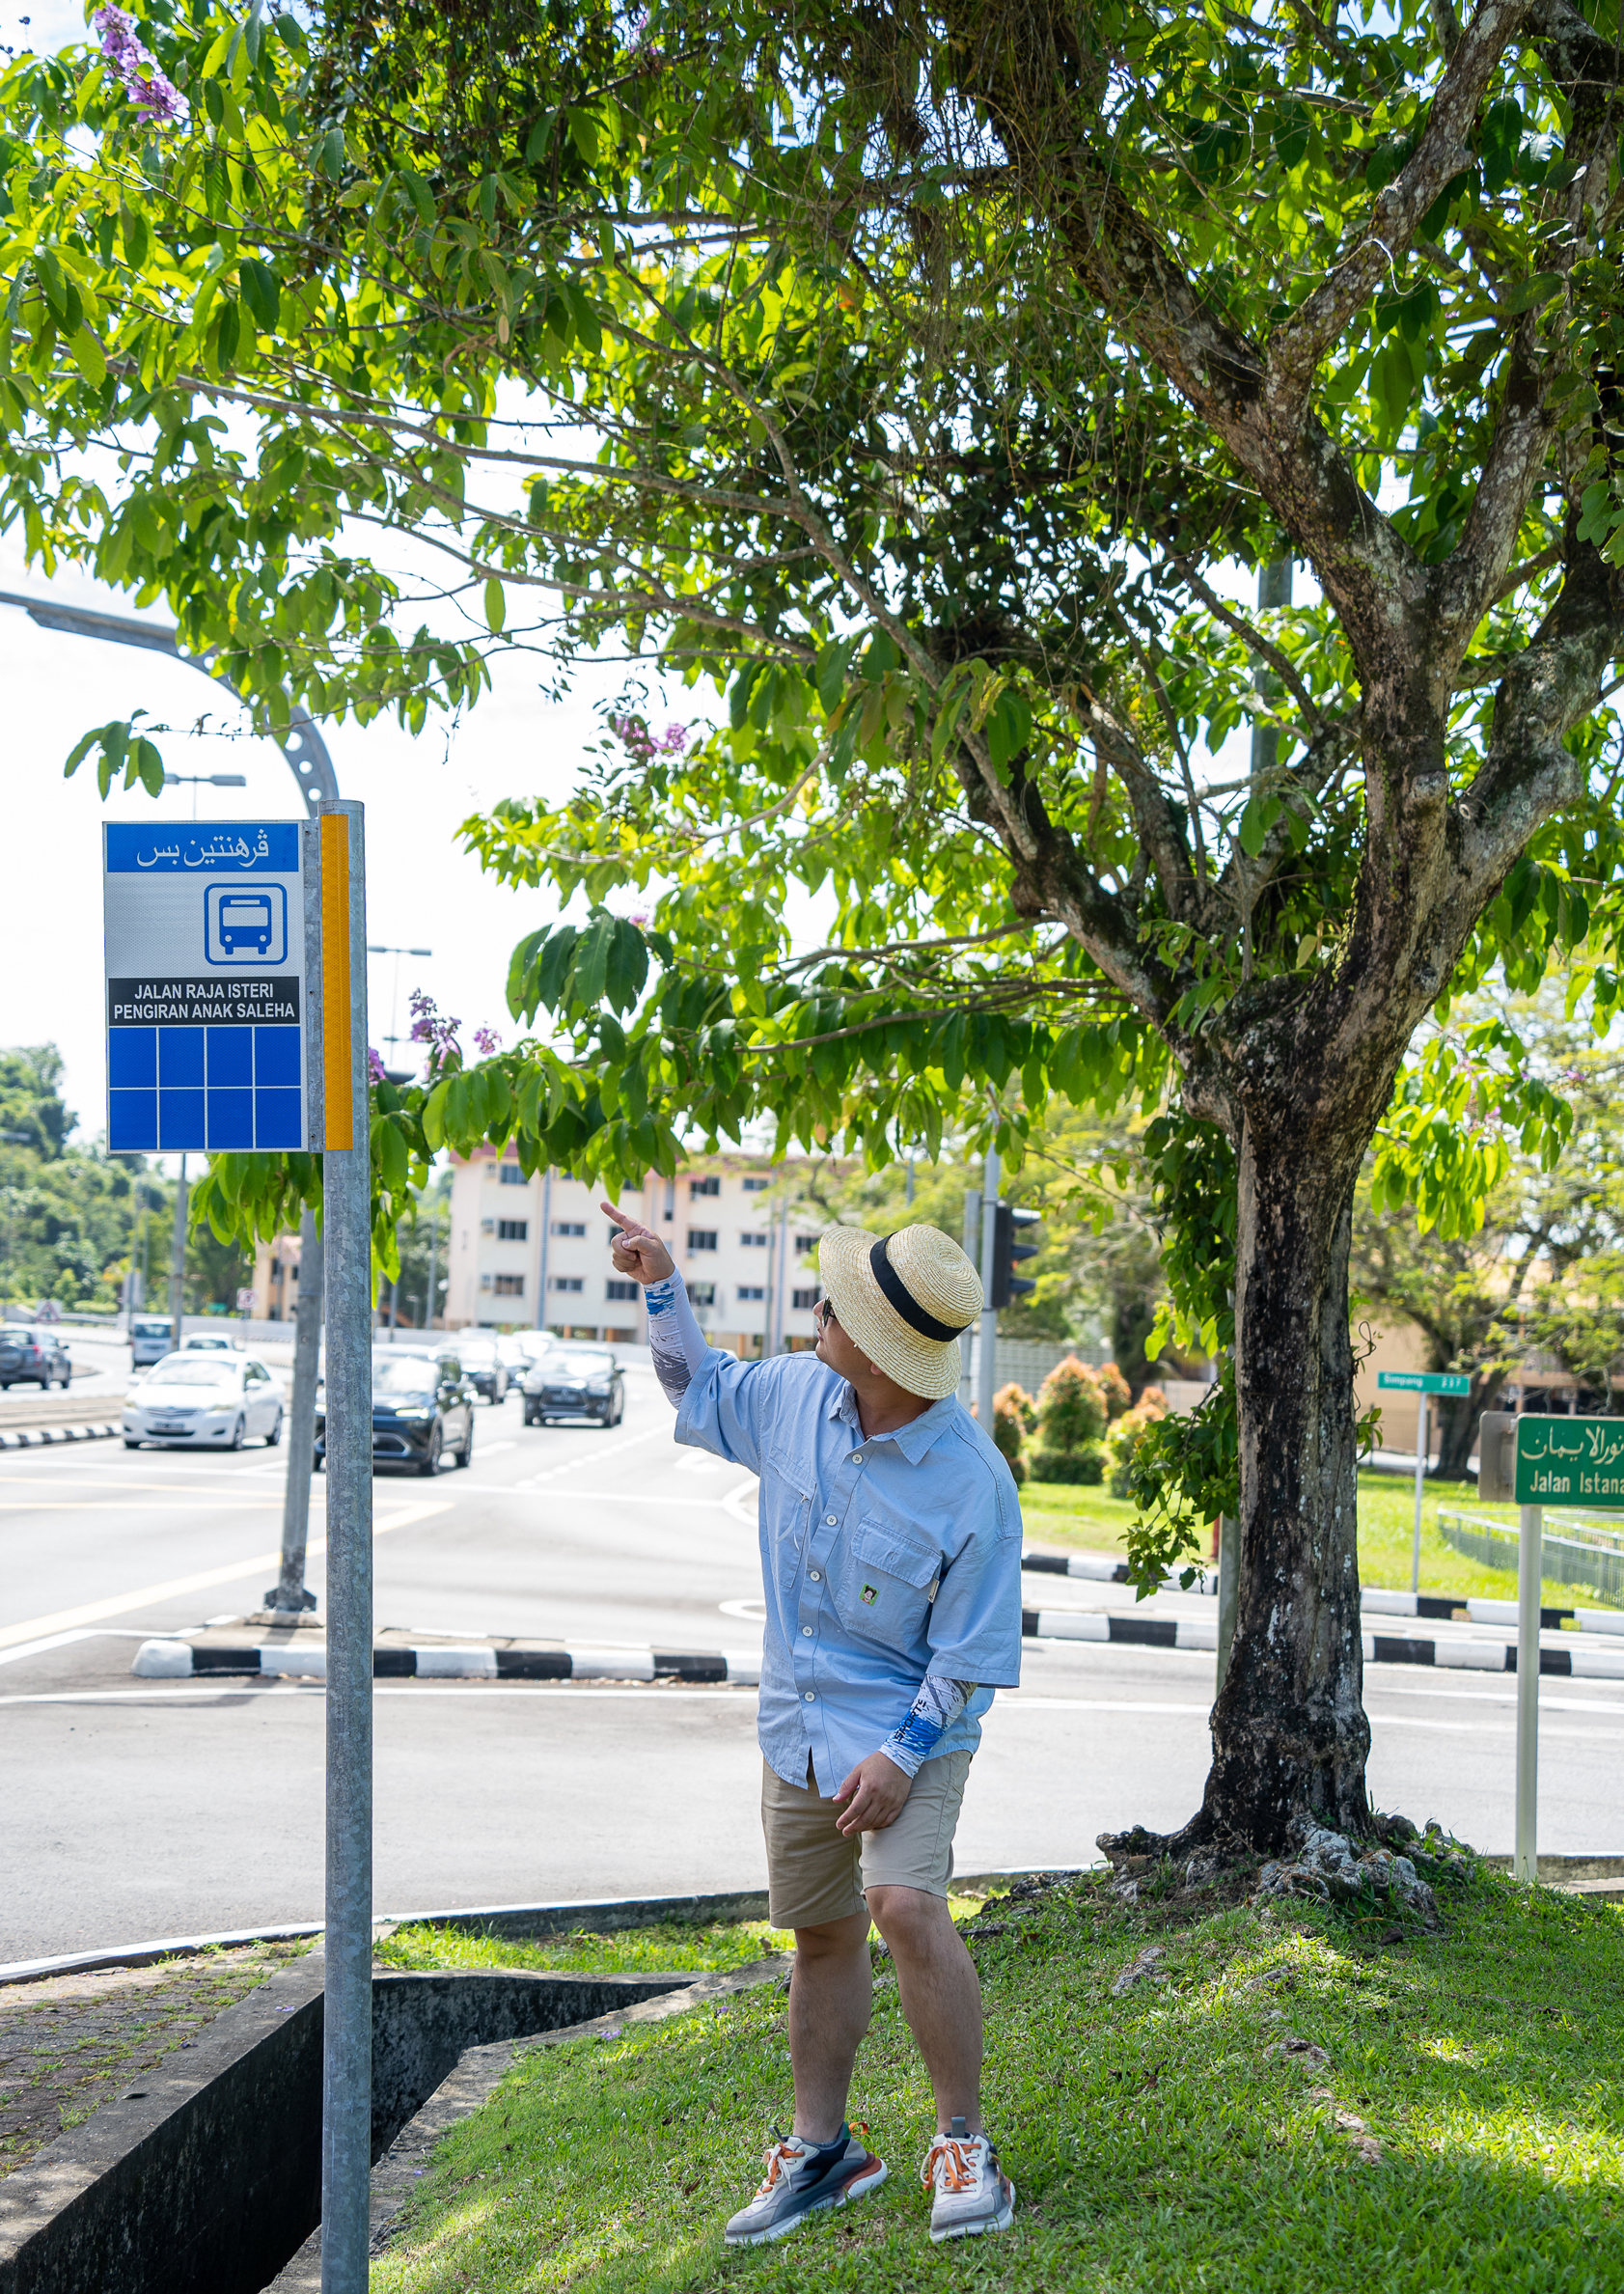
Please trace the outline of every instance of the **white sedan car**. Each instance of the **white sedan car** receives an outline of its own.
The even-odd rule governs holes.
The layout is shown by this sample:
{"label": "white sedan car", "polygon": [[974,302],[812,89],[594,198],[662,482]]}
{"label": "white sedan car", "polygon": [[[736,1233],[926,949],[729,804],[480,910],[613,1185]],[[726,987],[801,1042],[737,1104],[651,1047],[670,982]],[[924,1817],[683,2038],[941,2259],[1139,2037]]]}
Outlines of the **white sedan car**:
{"label": "white sedan car", "polygon": [[146,1443],[240,1449],[249,1436],[261,1436],[270,1447],[280,1442],[283,1417],[282,1399],[266,1367],[253,1357],[234,1353],[183,1351],[167,1354],[129,1390],[124,1406],[123,1430],[125,1448],[134,1449]]}

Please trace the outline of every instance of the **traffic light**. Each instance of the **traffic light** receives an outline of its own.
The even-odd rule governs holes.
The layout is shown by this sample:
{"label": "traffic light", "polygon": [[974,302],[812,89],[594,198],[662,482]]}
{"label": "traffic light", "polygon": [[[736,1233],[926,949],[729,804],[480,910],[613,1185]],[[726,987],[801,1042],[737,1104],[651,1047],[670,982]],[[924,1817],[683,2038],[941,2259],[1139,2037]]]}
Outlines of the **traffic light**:
{"label": "traffic light", "polygon": [[996,1310],[1009,1306],[1014,1300],[1035,1290],[1035,1281],[1015,1275],[1015,1264],[1037,1256],[1036,1242],[1022,1245],[1016,1237],[1040,1222],[1041,1214],[1034,1209],[1015,1207],[1002,1202],[997,1205],[992,1292],[987,1304]]}

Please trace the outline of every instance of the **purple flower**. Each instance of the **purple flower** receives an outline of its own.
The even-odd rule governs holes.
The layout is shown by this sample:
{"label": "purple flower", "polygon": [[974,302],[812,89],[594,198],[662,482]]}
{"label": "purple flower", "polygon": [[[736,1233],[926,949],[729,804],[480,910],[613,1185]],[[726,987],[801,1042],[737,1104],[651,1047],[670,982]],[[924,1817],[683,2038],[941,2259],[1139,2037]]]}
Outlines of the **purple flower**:
{"label": "purple flower", "polygon": [[474,1031],[474,1041],[482,1056],[487,1058],[491,1057],[501,1045],[501,1035],[488,1027],[482,1027]]}
{"label": "purple flower", "polygon": [[368,1051],[369,1071],[372,1084],[378,1085],[387,1080],[385,1066],[376,1049],[369,1044]]}
{"label": "purple flower", "polygon": [[184,124],[190,114],[186,99],[160,69],[136,33],[135,20],[123,9],[109,5],[96,10],[92,19],[105,57],[126,94],[154,125]]}
{"label": "purple flower", "polygon": [[412,990],[410,1006],[413,1016],[410,1039],[428,1048],[427,1073],[431,1077],[440,1066],[461,1064],[462,1055],[456,1036],[461,1024],[458,1019],[439,1014],[435,1001],[422,990]]}

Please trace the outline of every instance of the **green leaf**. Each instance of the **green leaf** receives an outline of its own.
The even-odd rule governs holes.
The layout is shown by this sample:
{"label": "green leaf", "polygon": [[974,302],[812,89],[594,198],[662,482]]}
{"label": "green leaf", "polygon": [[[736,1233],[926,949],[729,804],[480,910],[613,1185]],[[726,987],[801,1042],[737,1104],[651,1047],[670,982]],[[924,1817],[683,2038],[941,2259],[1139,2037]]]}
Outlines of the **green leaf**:
{"label": "green leaf", "polygon": [[1501,299],[1500,308],[1503,314],[1517,315],[1541,307],[1562,291],[1564,281],[1558,273],[1541,272],[1516,283]]}
{"label": "green leaf", "polygon": [[322,138],[318,148],[318,165],[330,182],[339,183],[344,175],[347,163],[347,153],[344,132],[341,127],[333,126]]}
{"label": "green leaf", "polygon": [[267,264],[258,259],[248,258],[239,263],[238,273],[241,295],[257,327],[267,333],[274,331],[279,323],[281,313],[281,283],[275,271]]}
{"label": "green leaf", "polygon": [[504,583],[498,578],[494,576],[487,579],[483,587],[483,607],[486,625],[493,634],[500,634],[505,625],[506,607]]}

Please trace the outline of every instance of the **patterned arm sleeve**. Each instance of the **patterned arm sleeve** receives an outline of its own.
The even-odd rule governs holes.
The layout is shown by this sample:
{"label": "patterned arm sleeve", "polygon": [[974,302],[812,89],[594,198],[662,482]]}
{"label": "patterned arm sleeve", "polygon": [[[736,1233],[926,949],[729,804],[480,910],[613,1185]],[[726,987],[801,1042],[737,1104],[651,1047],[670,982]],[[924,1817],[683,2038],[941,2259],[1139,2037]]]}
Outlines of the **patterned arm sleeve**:
{"label": "patterned arm sleeve", "polygon": [[880,1748],[884,1755],[912,1779],[933,1753],[944,1730],[964,1707],[977,1685],[929,1674],[922,1685],[906,1720]]}
{"label": "patterned arm sleeve", "polygon": [[696,1372],[703,1366],[709,1349],[692,1311],[680,1272],[645,1288],[648,1337],[654,1369],[666,1397],[675,1407],[679,1405]]}

